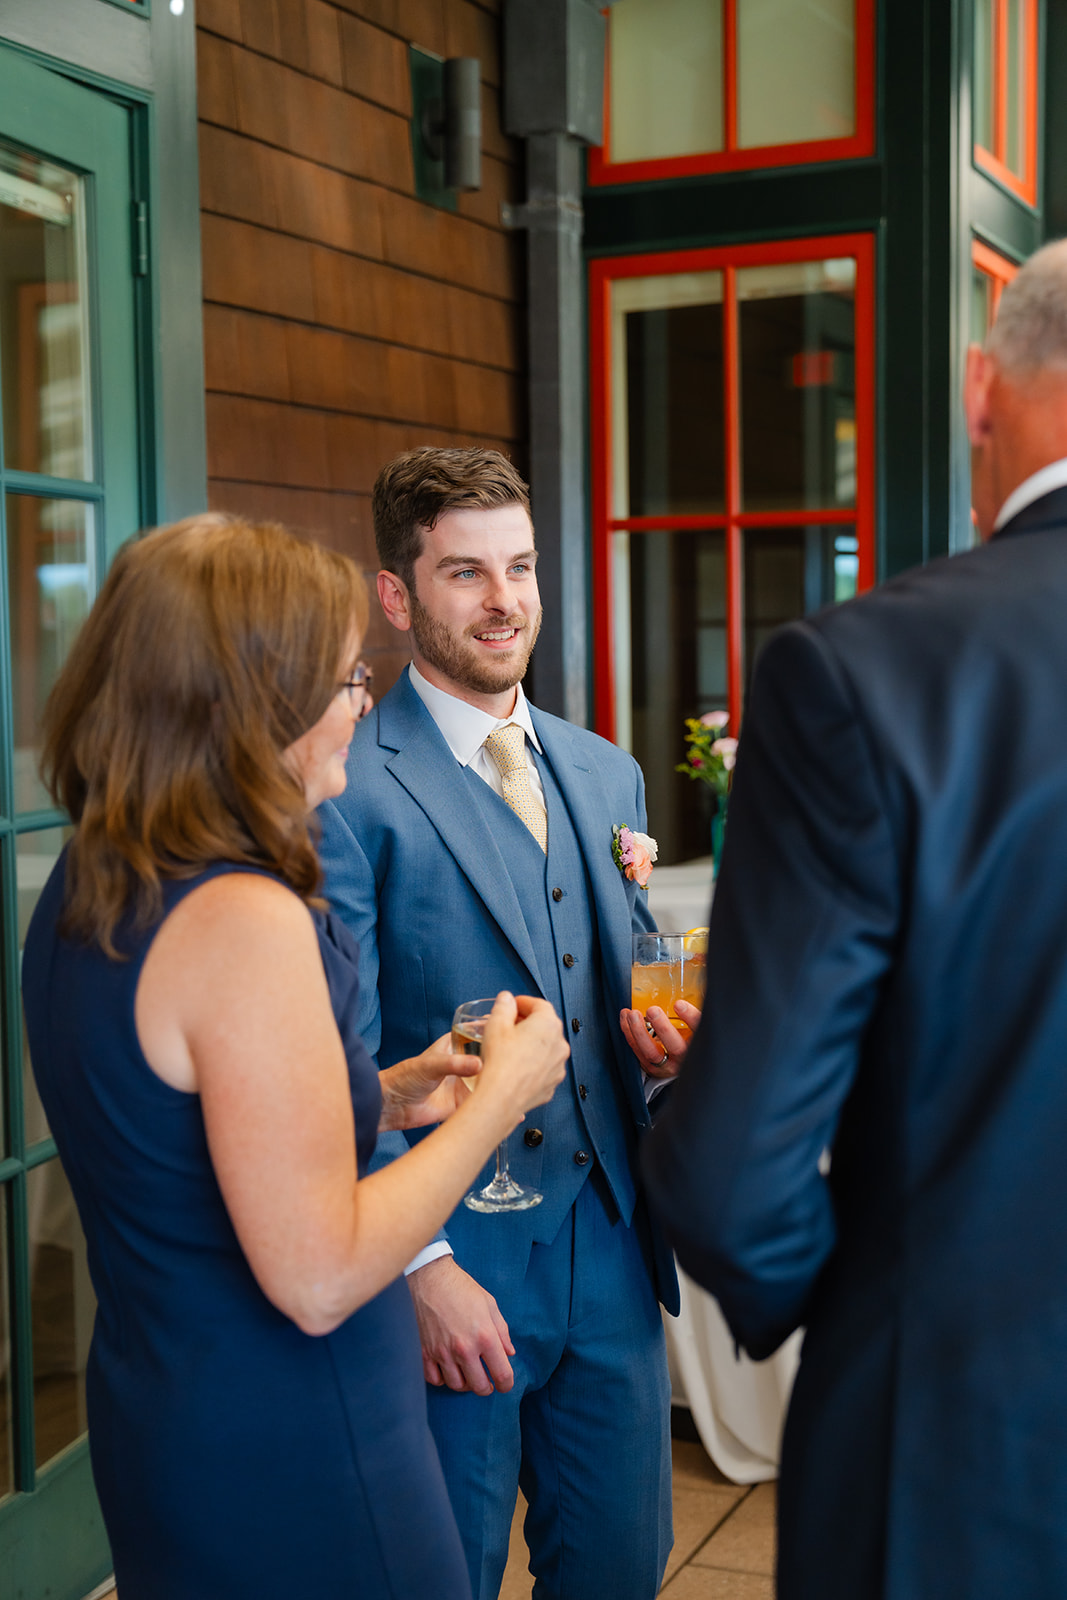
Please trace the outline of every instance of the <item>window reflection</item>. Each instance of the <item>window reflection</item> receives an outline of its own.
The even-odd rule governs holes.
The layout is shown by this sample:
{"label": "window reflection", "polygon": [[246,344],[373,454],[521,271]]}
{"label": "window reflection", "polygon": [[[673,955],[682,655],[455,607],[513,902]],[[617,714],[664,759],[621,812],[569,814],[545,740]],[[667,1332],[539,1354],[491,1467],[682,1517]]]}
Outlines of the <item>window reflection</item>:
{"label": "window reflection", "polygon": [[722,511],[724,502],[723,347],[722,273],[710,272],[617,281],[612,290],[617,359],[614,365],[619,389],[615,402],[617,481],[615,516],[651,516]]}
{"label": "window reflection", "polygon": [[806,527],[743,530],[744,626],[743,630],[744,678],[747,690],[759,651],[770,635],[780,626],[836,601],[855,596],[858,574],[858,541],[852,528]]}
{"label": "window reflection", "polygon": [[994,99],[993,63],[994,59],[994,0],[974,0],[974,25],[972,85],[974,142],[991,151],[994,145],[993,103]]}
{"label": "window reflection", "polygon": [[4,350],[2,404],[5,457],[8,467],[62,478],[92,479],[91,456],[86,271],[84,184],[77,175],[24,151],[0,144],[0,345]]}
{"label": "window reflection", "polygon": [[1024,28],[1024,7],[1021,0],[1007,0],[1008,19],[1007,36],[1005,127],[1005,163],[1012,172],[1021,175],[1024,169],[1024,112],[1026,91],[1023,76],[1025,53]]}
{"label": "window reflection", "polygon": [[[27,1178],[36,1462],[39,1467],[85,1432],[85,1369],[96,1304],[89,1278],[85,1243],[70,1188],[58,1160],[53,1158],[32,1169]],[[34,907],[72,829],[65,827],[20,834],[15,842],[20,952]],[[27,1147],[31,1150],[50,1135],[47,1121],[35,1086],[24,1026],[22,1031],[24,1120]]]}
{"label": "window reflection", "polygon": [[85,1375],[96,1305],[88,1273],[86,1246],[70,1189],[57,1158],[32,1170],[27,1177],[29,1232],[36,1463],[39,1468],[86,1431]]}
{"label": "window reflection", "polygon": [[12,651],[12,688],[14,719],[16,812],[23,813],[52,805],[37,775],[40,716],[50,690],[89,608],[92,591],[93,507],[80,502],[9,493],[7,497],[9,622]]}
{"label": "window reflection", "polygon": [[738,0],[738,145],[743,148],[779,145],[849,137],[855,132],[855,0],[768,0]]}
{"label": "window reflection", "polygon": [[649,816],[654,818],[663,864],[708,854],[710,812],[703,786],[680,780],[674,769],[683,756],[684,719],[721,706],[727,698],[725,543],[721,530],[641,533],[625,536],[628,554],[630,611],[626,632],[631,654],[632,749],[644,771]]}
{"label": "window reflection", "polygon": [[9,1277],[7,1208],[9,1201],[9,1185],[0,1188],[0,1499],[12,1492],[14,1486],[11,1370],[12,1366],[12,1337],[8,1296]]}
{"label": "window reflection", "polygon": [[[69,827],[53,828],[19,835],[16,840],[16,870],[18,921],[18,946],[20,959],[30,921],[38,899],[73,829]],[[31,1150],[51,1134],[37,1092],[31,1065],[24,1021],[21,1026],[24,1124],[26,1146]]]}
{"label": "window reflection", "polygon": [[[616,0],[609,11],[608,144],[611,163],[644,162],[851,138],[856,134],[856,0],[735,0],[733,29],[724,28],[723,0]],[[733,43],[736,103],[730,124],[726,93],[728,32]]]}
{"label": "window reflection", "polygon": [[666,158],[723,149],[724,138],[721,0],[674,0],[667,6],[660,0],[616,0],[609,19],[609,121],[612,161],[621,162]]}
{"label": "window reflection", "polygon": [[855,344],[855,261],[845,259],[738,269],[737,278],[741,371],[742,494],[745,511],[854,505],[856,491]]}
{"label": "window reflection", "polygon": [[992,323],[993,283],[989,276],[976,267],[972,267],[970,318],[970,342],[984,344],[989,329]]}

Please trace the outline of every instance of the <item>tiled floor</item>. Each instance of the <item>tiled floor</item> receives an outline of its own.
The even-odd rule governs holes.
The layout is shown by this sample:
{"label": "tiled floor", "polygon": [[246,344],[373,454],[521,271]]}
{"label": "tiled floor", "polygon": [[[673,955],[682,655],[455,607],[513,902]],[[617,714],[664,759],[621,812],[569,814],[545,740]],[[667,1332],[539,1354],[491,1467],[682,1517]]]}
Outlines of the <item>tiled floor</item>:
{"label": "tiled floor", "polygon": [[[676,1439],[673,1444],[675,1544],[660,1593],[670,1600],[773,1600],[775,1490],[772,1483],[748,1488],[732,1484],[717,1471],[699,1444]],[[521,1529],[522,1507],[520,1503],[513,1526],[510,1558],[499,1600],[530,1600],[532,1588]]]}
{"label": "tiled floor", "polygon": [[[764,1484],[749,1488],[733,1485],[717,1471],[699,1444],[676,1439],[673,1444],[675,1545],[660,1593],[670,1600],[773,1600],[774,1540],[774,1484]],[[520,1502],[513,1525],[510,1557],[499,1600],[530,1600],[532,1588],[521,1529],[523,1507]],[[113,1590],[107,1600],[119,1600]]]}

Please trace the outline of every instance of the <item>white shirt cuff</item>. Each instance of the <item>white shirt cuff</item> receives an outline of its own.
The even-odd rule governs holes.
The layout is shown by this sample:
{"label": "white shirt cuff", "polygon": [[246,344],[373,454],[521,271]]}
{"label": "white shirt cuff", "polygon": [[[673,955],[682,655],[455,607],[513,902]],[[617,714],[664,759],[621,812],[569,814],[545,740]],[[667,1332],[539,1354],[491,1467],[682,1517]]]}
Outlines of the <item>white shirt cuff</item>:
{"label": "white shirt cuff", "polygon": [[431,1262],[444,1256],[453,1254],[452,1246],[446,1241],[439,1240],[430,1244],[420,1251],[404,1270],[405,1277]]}
{"label": "white shirt cuff", "polygon": [[646,1100],[646,1105],[650,1105],[656,1094],[670,1083],[676,1081],[672,1078],[668,1079],[654,1078],[642,1070],[644,1095]]}

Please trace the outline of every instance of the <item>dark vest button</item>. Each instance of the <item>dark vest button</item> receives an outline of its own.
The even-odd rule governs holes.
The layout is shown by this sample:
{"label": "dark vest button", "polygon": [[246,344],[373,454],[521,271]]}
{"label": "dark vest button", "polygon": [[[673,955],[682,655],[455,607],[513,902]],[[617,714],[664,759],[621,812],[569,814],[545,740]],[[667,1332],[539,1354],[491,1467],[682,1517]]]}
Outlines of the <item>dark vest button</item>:
{"label": "dark vest button", "polygon": [[528,1128],[524,1134],[524,1143],[529,1148],[537,1148],[543,1141],[543,1134],[541,1130],[537,1128]]}
{"label": "dark vest button", "polygon": [[563,899],[563,890],[559,887],[554,887],[552,890],[552,898],[557,903]]}
{"label": "dark vest button", "polygon": [[565,953],[562,958],[563,963],[565,967],[570,968],[574,966],[576,957],[569,953]]}
{"label": "dark vest button", "polygon": [[576,1034],[580,1032],[581,1026],[580,1019],[572,1017],[571,1022],[572,1031]]}
{"label": "dark vest button", "polygon": [[588,1153],[584,1150],[579,1150],[575,1153],[574,1160],[577,1165],[582,1166],[588,1163],[590,1158]]}
{"label": "dark vest button", "polygon": [[583,1084],[579,1084],[578,1088],[580,1098],[584,1101],[587,1097],[588,1093],[587,1086]]}

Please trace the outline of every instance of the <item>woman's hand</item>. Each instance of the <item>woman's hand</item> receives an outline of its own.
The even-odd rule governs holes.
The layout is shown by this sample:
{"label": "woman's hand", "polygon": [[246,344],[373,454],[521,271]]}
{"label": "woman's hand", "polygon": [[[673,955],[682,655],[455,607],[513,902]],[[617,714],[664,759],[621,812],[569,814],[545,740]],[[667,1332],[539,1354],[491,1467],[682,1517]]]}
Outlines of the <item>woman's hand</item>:
{"label": "woman's hand", "polygon": [[[649,1032],[642,1012],[625,1008],[620,1014],[620,1023],[623,1032],[643,1070],[649,1077],[666,1080],[676,1076],[687,1052],[689,1041],[670,1022],[665,1011],[653,1005],[646,1014],[654,1032]],[[681,999],[675,1002],[678,1017],[694,1032],[701,1017],[700,1009]]]}
{"label": "woman's hand", "polygon": [[548,1101],[563,1078],[570,1051],[561,1021],[548,1001],[527,996],[516,997],[503,990],[497,997],[483,1035],[482,1074],[479,1083],[479,1097],[491,1093],[505,1097],[512,1107],[516,1126],[527,1111]]}
{"label": "woman's hand", "polygon": [[400,1062],[378,1074],[383,1098],[379,1130],[416,1128],[443,1121],[465,1101],[473,1084],[469,1081],[478,1075],[482,1064],[477,1057],[452,1053],[450,1034],[444,1034],[418,1056]]}

